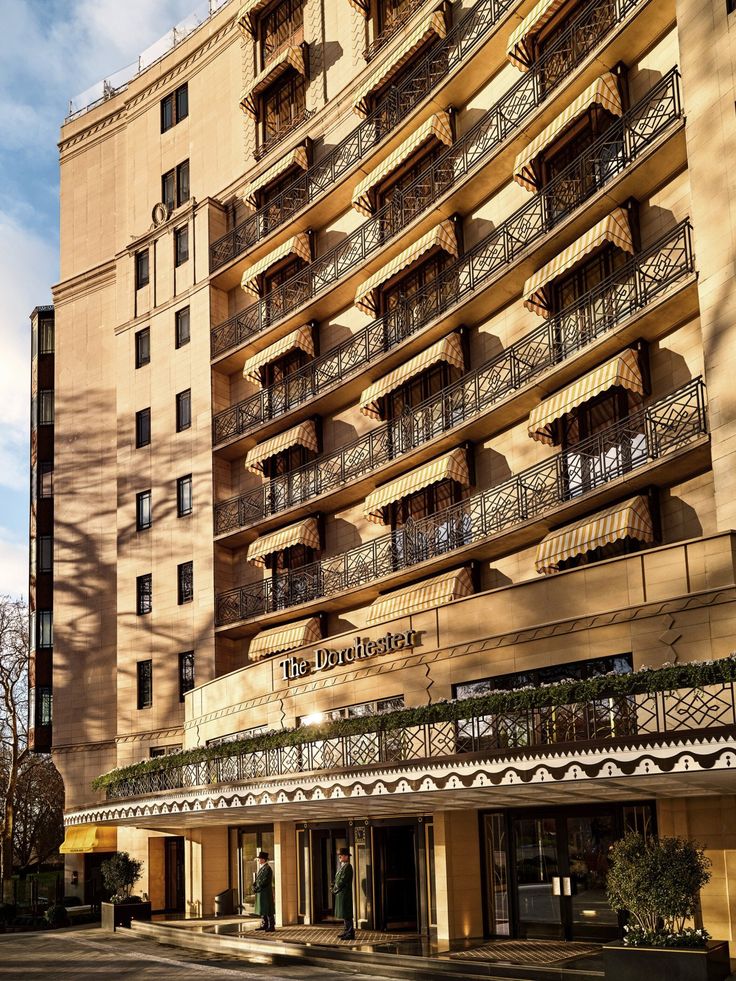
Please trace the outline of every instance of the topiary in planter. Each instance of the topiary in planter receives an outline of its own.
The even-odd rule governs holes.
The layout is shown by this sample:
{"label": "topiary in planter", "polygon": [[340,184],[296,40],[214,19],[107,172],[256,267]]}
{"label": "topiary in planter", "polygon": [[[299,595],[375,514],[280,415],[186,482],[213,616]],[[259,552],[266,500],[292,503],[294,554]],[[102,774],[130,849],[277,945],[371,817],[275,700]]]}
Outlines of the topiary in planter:
{"label": "topiary in planter", "polygon": [[131,901],[131,890],[142,874],[143,862],[139,860],[131,858],[127,852],[116,852],[111,858],[101,863],[101,870],[105,886],[112,894],[110,902],[115,903],[127,903]]}

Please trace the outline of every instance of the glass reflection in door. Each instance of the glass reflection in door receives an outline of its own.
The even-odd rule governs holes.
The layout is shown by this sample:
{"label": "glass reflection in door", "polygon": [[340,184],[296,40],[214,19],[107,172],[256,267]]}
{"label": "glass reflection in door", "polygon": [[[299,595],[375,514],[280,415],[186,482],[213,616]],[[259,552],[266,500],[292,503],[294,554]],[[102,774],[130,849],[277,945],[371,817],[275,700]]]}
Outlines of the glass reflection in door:
{"label": "glass reflection in door", "polygon": [[253,914],[255,910],[255,894],[253,890],[253,884],[259,867],[257,857],[258,852],[262,850],[269,853],[269,863],[272,867],[274,872],[274,881],[277,874],[277,870],[274,858],[274,831],[270,828],[243,829],[239,831],[240,883],[240,910],[242,914]]}
{"label": "glass reflection in door", "polygon": [[557,820],[553,817],[538,818],[518,818],[513,825],[513,852],[516,876],[519,930],[519,935],[524,937],[528,935],[562,937],[562,921],[560,897],[554,894],[553,881],[559,877]]}

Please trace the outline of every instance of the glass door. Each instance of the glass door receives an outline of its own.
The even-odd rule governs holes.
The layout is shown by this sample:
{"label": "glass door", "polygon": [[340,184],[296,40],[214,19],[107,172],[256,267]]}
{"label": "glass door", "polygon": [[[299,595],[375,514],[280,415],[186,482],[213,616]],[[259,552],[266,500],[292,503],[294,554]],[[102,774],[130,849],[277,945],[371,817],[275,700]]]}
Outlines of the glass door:
{"label": "glass door", "polygon": [[344,828],[312,829],[311,840],[314,922],[334,920],[334,898],[332,887],[337,869],[339,849],[348,846],[347,832]]}
{"label": "glass door", "polygon": [[239,829],[240,885],[240,909],[242,914],[253,914],[255,910],[255,894],[253,890],[253,884],[259,867],[257,857],[258,852],[262,850],[270,854],[269,863],[272,867],[274,872],[274,882],[277,872],[276,865],[274,859],[274,834],[271,827],[265,828]]}
{"label": "glass door", "polygon": [[606,881],[608,869],[608,855],[610,846],[619,838],[614,812],[598,812],[600,813],[566,817],[567,877],[569,881],[569,897],[565,897],[566,891],[563,887],[563,898],[570,936],[576,939],[616,939],[619,931],[618,916],[609,906],[606,897]]}
{"label": "glass door", "polygon": [[547,937],[562,938],[564,934],[560,888],[561,865],[560,858],[560,831],[556,817],[524,817],[513,820],[512,849],[512,862],[515,870],[518,929],[520,937]]}

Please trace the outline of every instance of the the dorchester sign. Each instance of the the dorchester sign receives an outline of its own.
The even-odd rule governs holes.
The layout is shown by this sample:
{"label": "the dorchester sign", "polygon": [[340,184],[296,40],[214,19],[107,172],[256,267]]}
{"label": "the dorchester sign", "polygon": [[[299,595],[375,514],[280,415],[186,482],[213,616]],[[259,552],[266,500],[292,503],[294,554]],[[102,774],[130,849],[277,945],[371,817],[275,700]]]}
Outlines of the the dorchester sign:
{"label": "the dorchester sign", "polygon": [[293,656],[287,658],[279,663],[284,681],[289,681],[305,677],[310,674],[327,670],[413,647],[420,643],[418,631],[410,630],[403,632],[389,632],[374,640],[356,637],[354,645],[341,649],[319,648],[314,651],[311,660],[303,657]]}

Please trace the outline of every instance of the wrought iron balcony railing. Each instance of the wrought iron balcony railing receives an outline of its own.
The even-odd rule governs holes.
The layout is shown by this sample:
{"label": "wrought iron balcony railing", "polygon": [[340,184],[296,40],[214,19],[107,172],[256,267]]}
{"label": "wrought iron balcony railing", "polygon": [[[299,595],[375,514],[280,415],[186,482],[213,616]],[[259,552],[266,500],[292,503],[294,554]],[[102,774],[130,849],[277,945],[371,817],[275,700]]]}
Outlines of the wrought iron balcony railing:
{"label": "wrought iron balcony railing", "polygon": [[381,33],[376,37],[374,41],[364,49],[364,59],[369,62],[399,33],[410,18],[427,0],[406,0],[405,4],[395,15],[391,22],[386,25]]}
{"label": "wrought iron balcony railing", "polygon": [[515,0],[479,0],[448,34],[420,59],[411,75],[398,86],[393,88],[373,113],[362,122],[332,150],[260,209],[210,245],[210,271],[214,272],[292,218],[304,207],[328,190],[390,132],[448,75],[478,46],[512,5]]}
{"label": "wrought iron balcony railing", "polygon": [[[563,50],[569,54],[568,72],[572,70],[606,35],[617,21],[611,24],[599,18],[600,0],[594,0],[536,65],[486,113],[472,129],[427,166],[415,181],[335,247],[314,260],[284,283],[231,319],[213,328],[211,332],[211,355],[215,357],[257,335],[311,299],[326,291],[344,275],[381,249],[411,221],[434,205],[438,198],[458,184],[474,167],[492,157],[498,147],[548,95],[565,75],[561,74],[550,81],[545,71],[547,64]],[[622,18],[644,0],[604,0]],[[577,31],[577,44],[570,44],[568,37],[571,31]],[[590,19],[589,30],[581,32],[579,23]],[[601,30],[596,36],[593,25]]]}
{"label": "wrought iron balcony railing", "polygon": [[203,761],[166,765],[133,776],[121,777],[106,788],[107,800],[117,800],[218,784],[228,784],[308,773],[423,762],[474,753],[497,755],[529,749],[559,751],[561,746],[602,747],[614,741],[725,729],[736,725],[736,693],[733,680],[624,694],[612,684],[610,691],[584,701],[487,713],[469,704],[466,718],[434,720],[388,728],[376,721],[375,727],[367,728],[365,718],[355,732],[316,738],[312,732],[295,744],[239,751],[222,747],[221,755]]}
{"label": "wrought iron balcony railing", "polygon": [[673,286],[694,271],[691,228],[687,220],[646,250],[638,254],[596,288],[494,358],[422,404],[407,411],[401,418],[386,424],[330,454],[318,458],[243,495],[215,505],[215,534],[232,532],[354,481],[418,446],[489,409],[541,373],[564,360],[665,294]]}
{"label": "wrought iron balcony railing", "polygon": [[401,570],[485,540],[540,515],[684,447],[707,432],[704,385],[699,377],[674,393],[634,413],[604,431],[478,495],[341,554],[219,594],[216,599],[216,625],[223,626],[358,588]]}
{"label": "wrought iron balcony railing", "polygon": [[[465,300],[502,271],[592,195],[614,179],[681,116],[678,72],[674,68],[635,106],[625,114],[548,185],[445,270],[426,288],[395,306],[390,313],[278,384],[240,402],[213,416],[213,445],[218,445],[302,404],[356,371],[423,328],[449,308]],[[246,312],[223,326],[232,331],[231,337],[240,333]]]}

